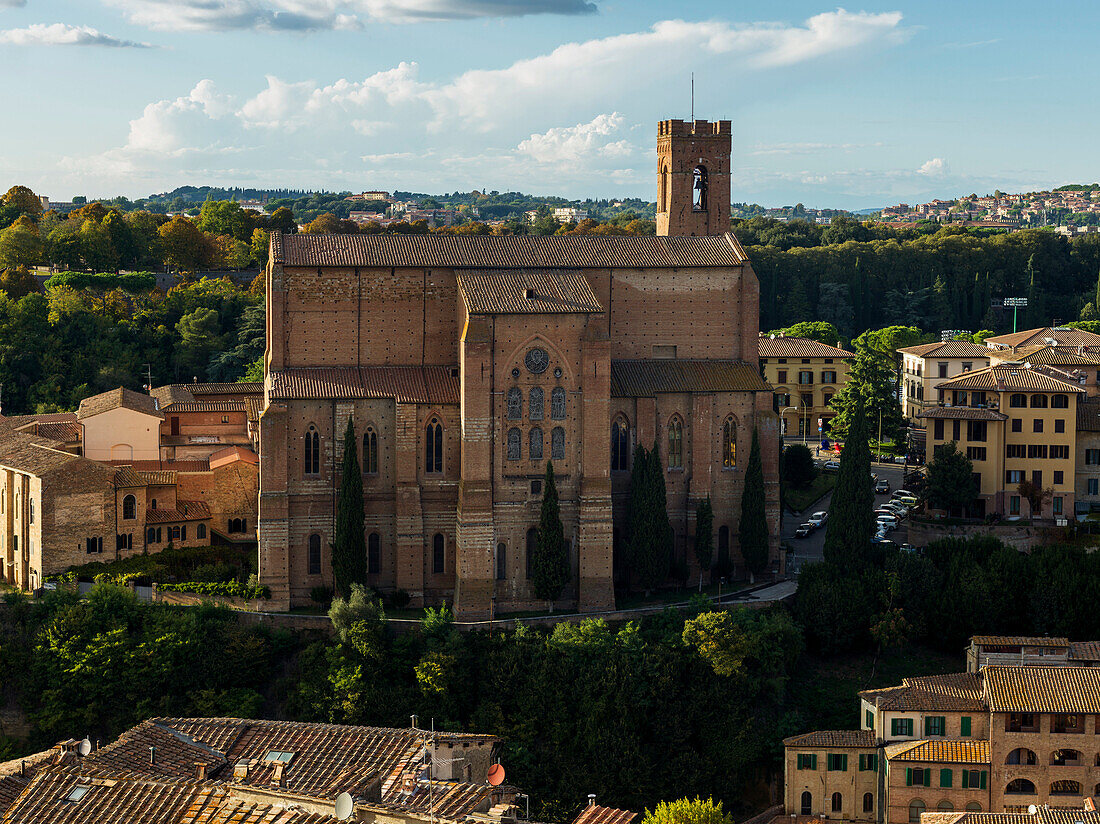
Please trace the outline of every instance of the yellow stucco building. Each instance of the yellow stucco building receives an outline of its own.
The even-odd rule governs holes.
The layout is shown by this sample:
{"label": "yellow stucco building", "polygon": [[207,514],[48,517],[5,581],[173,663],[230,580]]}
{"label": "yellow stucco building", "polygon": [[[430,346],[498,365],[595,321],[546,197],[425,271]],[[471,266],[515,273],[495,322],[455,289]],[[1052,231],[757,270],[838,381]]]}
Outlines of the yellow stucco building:
{"label": "yellow stucco building", "polygon": [[765,380],[773,387],[775,408],[781,419],[782,433],[791,441],[800,440],[810,444],[828,436],[830,420],[836,415],[830,404],[833,397],[845,385],[849,369],[848,359],[855,357],[853,353],[814,340],[776,335],[761,335],[759,339],[760,368]]}

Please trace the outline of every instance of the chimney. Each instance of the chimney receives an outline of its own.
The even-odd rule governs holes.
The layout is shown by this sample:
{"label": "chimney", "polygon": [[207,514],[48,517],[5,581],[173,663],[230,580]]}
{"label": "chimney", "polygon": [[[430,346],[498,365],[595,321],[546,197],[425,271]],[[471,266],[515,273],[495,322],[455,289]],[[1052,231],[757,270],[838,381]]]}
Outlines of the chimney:
{"label": "chimney", "polygon": [[194,762],[196,769],[196,775],[197,779],[201,780],[205,780],[207,777],[207,765],[203,762]]}
{"label": "chimney", "polygon": [[233,776],[235,780],[243,781],[248,778],[250,762],[247,758],[239,761],[235,764]]}
{"label": "chimney", "polygon": [[154,746],[149,747],[150,754],[150,758],[149,762],[151,766],[156,764],[155,757],[157,748]]}
{"label": "chimney", "polygon": [[592,793],[588,793],[588,806],[593,808],[596,804],[596,794]]}
{"label": "chimney", "polygon": [[411,720],[411,727],[414,729],[417,729],[418,717],[415,713],[410,716]]}
{"label": "chimney", "polygon": [[286,765],[283,761],[278,761],[273,764],[273,770],[271,779],[272,783],[279,787],[284,787],[284,772]]}

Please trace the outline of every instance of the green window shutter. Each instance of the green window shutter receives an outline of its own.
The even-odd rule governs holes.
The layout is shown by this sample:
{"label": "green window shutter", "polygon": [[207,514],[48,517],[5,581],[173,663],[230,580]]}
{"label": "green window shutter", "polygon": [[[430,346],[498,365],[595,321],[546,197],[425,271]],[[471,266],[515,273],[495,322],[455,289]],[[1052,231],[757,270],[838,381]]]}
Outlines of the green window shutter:
{"label": "green window shutter", "polygon": [[913,719],[904,719],[904,734],[908,736],[913,736]]}
{"label": "green window shutter", "polygon": [[803,754],[796,754],[796,769],[800,770],[804,768],[804,758]]}
{"label": "green window shutter", "polygon": [[912,786],[912,769],[907,767],[905,772],[906,774],[906,786]]}
{"label": "green window shutter", "polygon": [[952,769],[940,769],[940,786],[943,787],[948,788],[952,787]]}
{"label": "green window shutter", "polygon": [[817,770],[817,754],[812,754],[809,756],[810,760],[810,770]]}
{"label": "green window shutter", "polygon": [[898,723],[898,719],[891,719],[891,735],[898,735],[898,729],[899,725]]}
{"label": "green window shutter", "polygon": [[923,784],[925,787],[929,787],[930,783],[931,769],[926,767],[923,771],[923,777],[924,779]]}
{"label": "green window shutter", "polygon": [[969,778],[970,772],[964,769],[962,772],[962,785],[961,785],[963,789],[969,789]]}
{"label": "green window shutter", "polygon": [[866,755],[861,753],[858,757],[859,761],[858,767],[859,771],[864,771],[867,769],[866,764]]}
{"label": "green window shutter", "polygon": [[870,761],[870,769],[877,770],[877,753],[873,754],[869,757]]}
{"label": "green window shutter", "polygon": [[986,789],[987,785],[987,772],[983,770],[980,774],[980,789]]}
{"label": "green window shutter", "polygon": [[866,726],[869,728],[873,728],[874,724],[874,714],[872,710],[867,710],[865,715],[866,719]]}
{"label": "green window shutter", "polygon": [[972,735],[971,728],[971,717],[967,716],[961,717],[961,737],[969,737]]}
{"label": "green window shutter", "polygon": [[842,771],[847,771],[848,767],[848,758],[847,754],[844,754],[840,756],[839,755],[840,765],[839,769]]}

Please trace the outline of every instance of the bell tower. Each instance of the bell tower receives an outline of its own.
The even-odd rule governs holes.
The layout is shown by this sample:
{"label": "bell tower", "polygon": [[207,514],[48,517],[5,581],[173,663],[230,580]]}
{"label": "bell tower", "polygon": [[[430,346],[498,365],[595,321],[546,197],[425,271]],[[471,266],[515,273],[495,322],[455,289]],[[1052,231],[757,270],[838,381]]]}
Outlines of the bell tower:
{"label": "bell tower", "polygon": [[666,120],[658,123],[657,148],[658,164],[657,235],[703,236],[724,234],[730,230],[732,133],[730,120],[711,122],[702,119],[688,122],[680,120]]}

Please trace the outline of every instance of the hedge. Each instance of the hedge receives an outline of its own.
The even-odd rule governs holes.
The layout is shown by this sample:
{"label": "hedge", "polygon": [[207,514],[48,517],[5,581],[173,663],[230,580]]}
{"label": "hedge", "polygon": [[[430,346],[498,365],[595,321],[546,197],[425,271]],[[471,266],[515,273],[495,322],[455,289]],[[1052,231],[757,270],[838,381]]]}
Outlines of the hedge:
{"label": "hedge", "polygon": [[87,273],[67,271],[53,275],[45,283],[45,288],[50,289],[65,286],[75,289],[92,289],[103,292],[119,289],[135,294],[152,291],[156,285],[156,276],[148,272],[136,272],[119,274],[113,273]]}
{"label": "hedge", "polygon": [[269,586],[249,586],[236,581],[228,582],[186,582],[157,584],[160,591],[191,592],[206,595],[226,596],[250,599],[269,599],[271,595]]}

